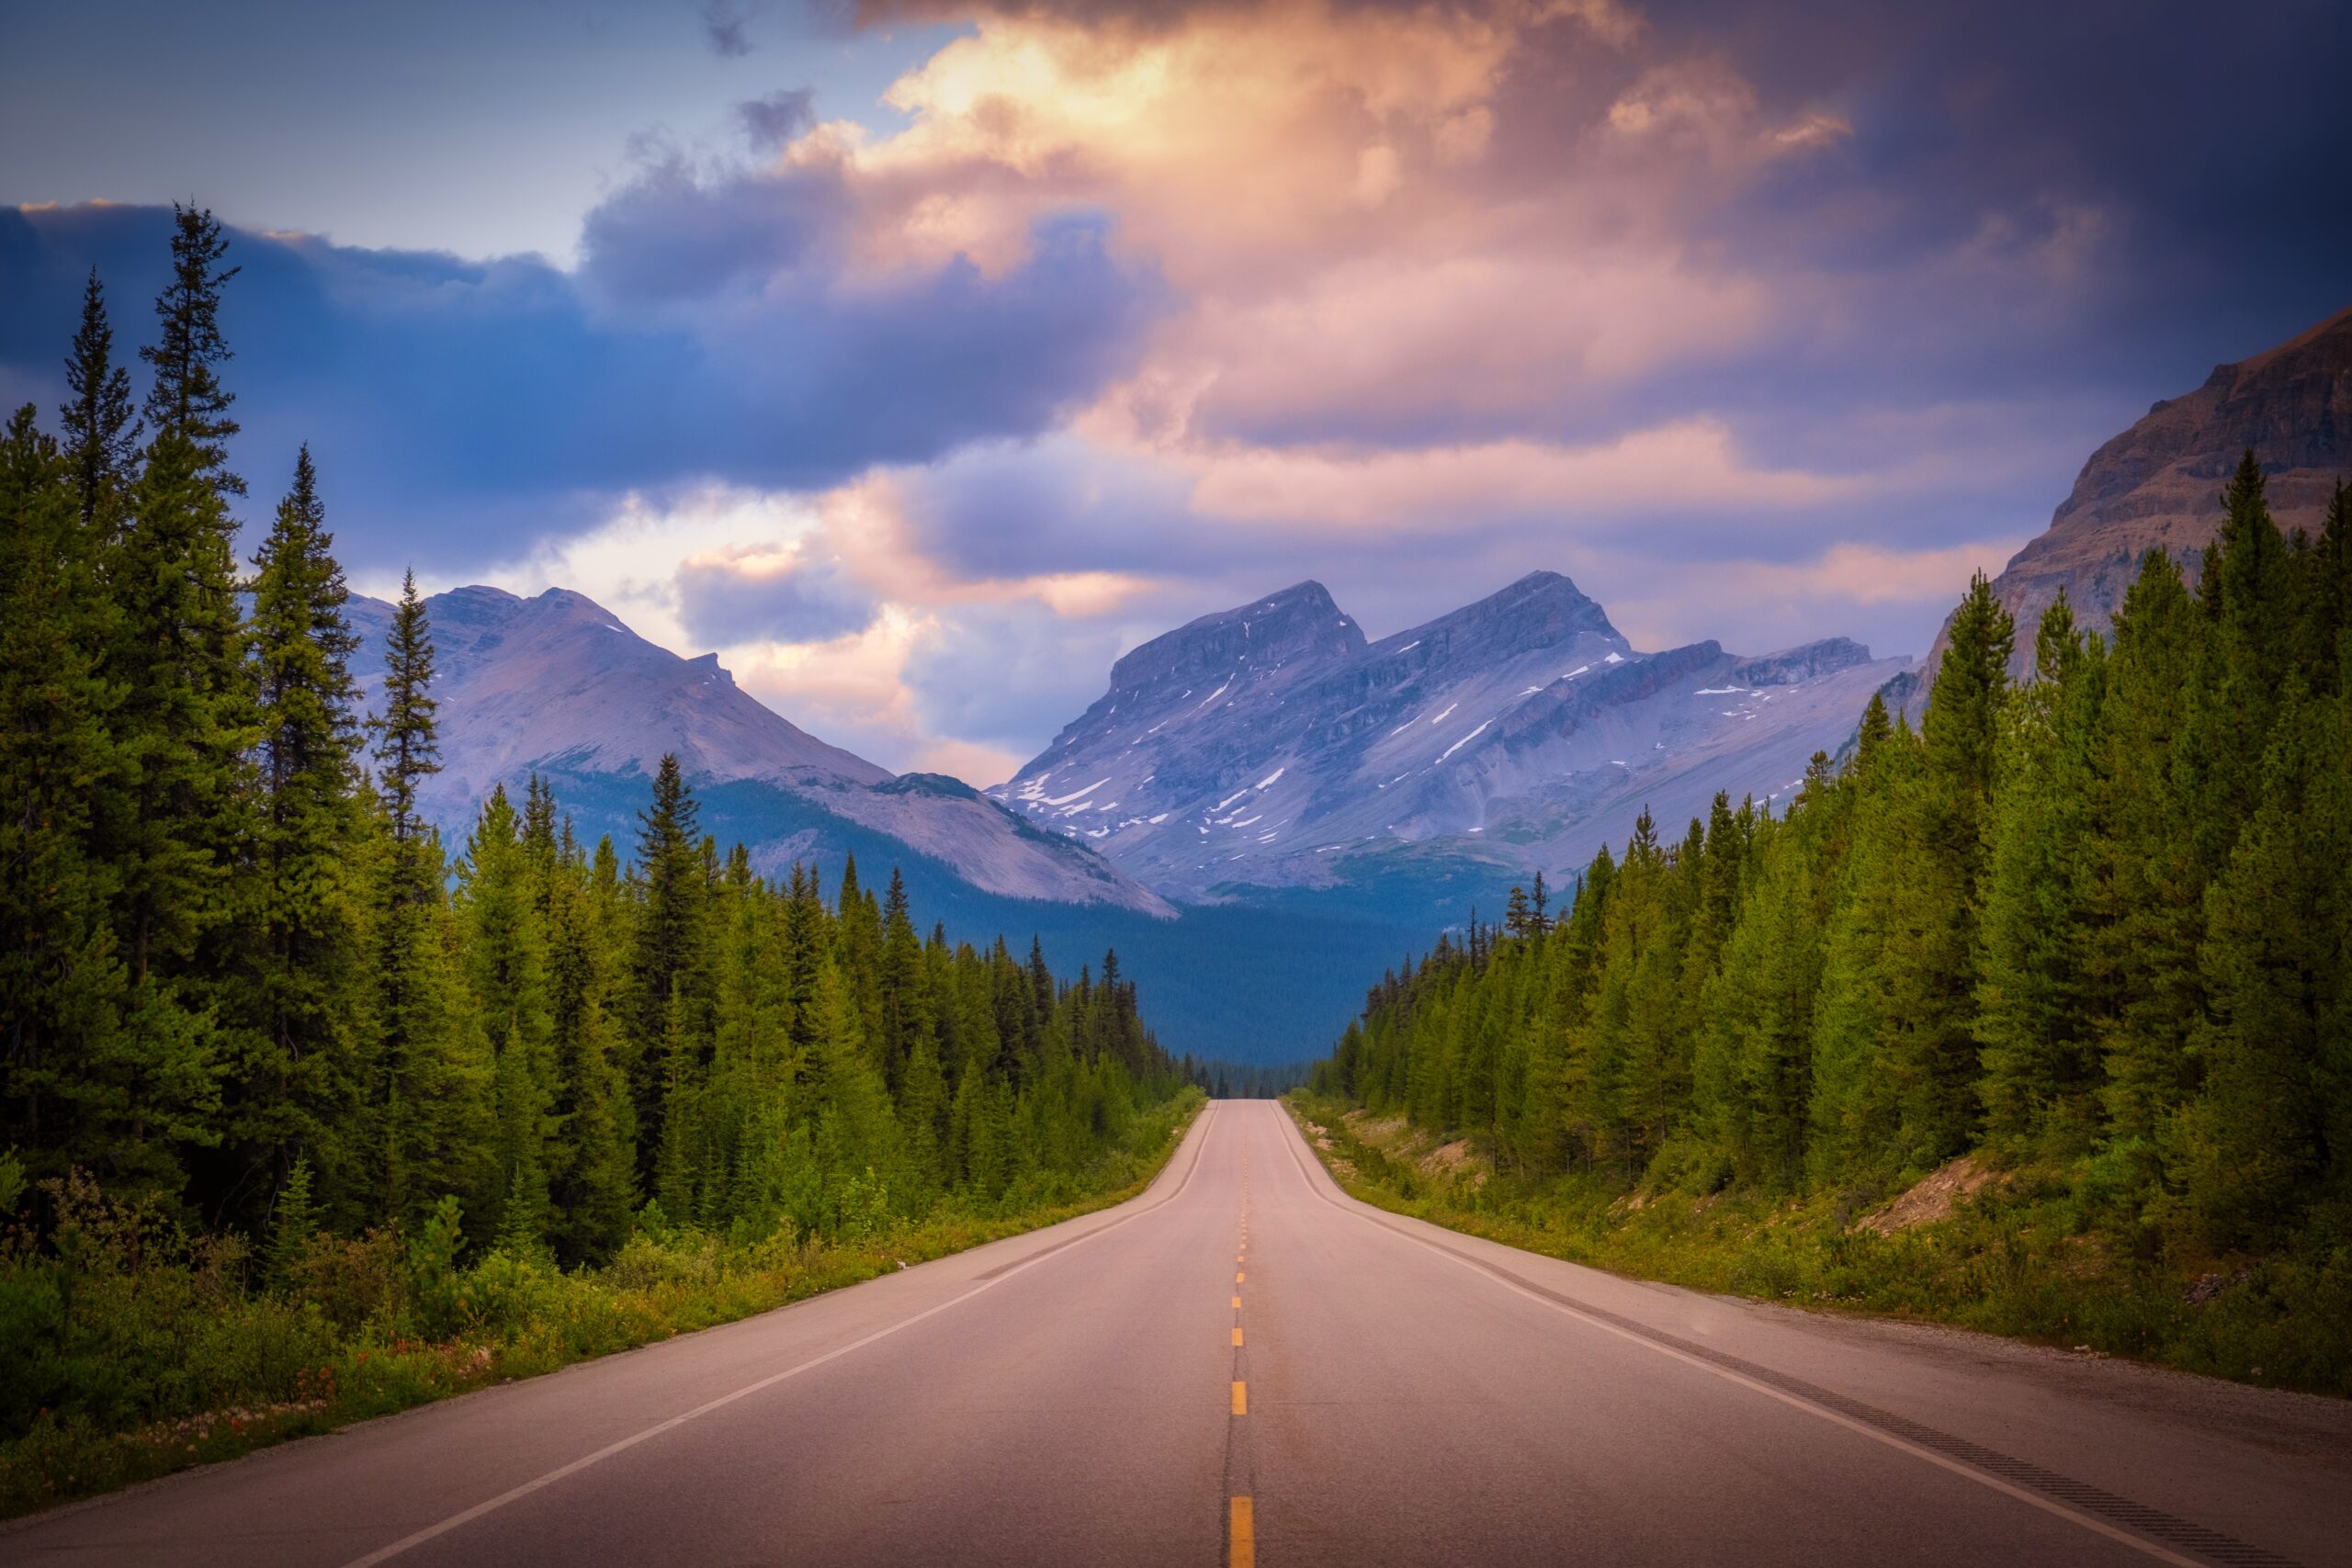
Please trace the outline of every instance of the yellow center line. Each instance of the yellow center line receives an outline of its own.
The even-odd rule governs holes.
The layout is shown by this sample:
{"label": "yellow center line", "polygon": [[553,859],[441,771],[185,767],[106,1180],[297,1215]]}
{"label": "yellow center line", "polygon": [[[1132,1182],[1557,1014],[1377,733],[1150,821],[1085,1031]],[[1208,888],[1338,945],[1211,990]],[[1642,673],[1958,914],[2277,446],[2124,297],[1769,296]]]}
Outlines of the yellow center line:
{"label": "yellow center line", "polygon": [[1240,1283],[1244,1281],[1244,1275],[1240,1272],[1237,1272],[1235,1279],[1237,1284]]}
{"label": "yellow center line", "polygon": [[1254,1568],[1254,1527],[1252,1499],[1247,1496],[1235,1496],[1230,1499],[1229,1526],[1229,1562],[1232,1568]]}
{"label": "yellow center line", "polygon": [[1231,1414],[1238,1416],[1247,1415],[1247,1402],[1246,1382],[1238,1380],[1231,1382]]}
{"label": "yellow center line", "polygon": [[1242,1304],[1240,1297],[1238,1294],[1232,1297],[1232,1305],[1234,1309],[1239,1309]]}
{"label": "yellow center line", "polygon": [[1238,1325],[1232,1329],[1232,1344],[1236,1347],[1243,1346],[1243,1329]]}

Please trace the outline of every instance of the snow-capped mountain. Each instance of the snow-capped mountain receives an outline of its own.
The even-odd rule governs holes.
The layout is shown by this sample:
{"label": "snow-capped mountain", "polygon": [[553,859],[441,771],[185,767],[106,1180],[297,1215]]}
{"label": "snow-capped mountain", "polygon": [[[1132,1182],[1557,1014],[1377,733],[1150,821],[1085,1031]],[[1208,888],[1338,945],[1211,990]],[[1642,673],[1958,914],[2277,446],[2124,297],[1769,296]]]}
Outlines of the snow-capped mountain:
{"label": "snow-capped mountain", "polygon": [[[442,771],[426,784],[421,803],[453,845],[460,842],[478,806],[502,782],[514,790],[534,771],[556,782],[560,799],[629,850],[628,829],[662,755],[672,751],[706,797],[706,813],[724,813],[723,843],[741,837],[763,871],[779,870],[797,858],[838,863],[845,852],[932,861],[971,887],[1002,897],[1112,908],[1165,917],[1169,906],[1080,844],[1038,832],[959,782],[920,773],[900,776],[804,732],[739,688],[713,654],[685,660],[639,637],[610,612],[579,593],[558,588],[527,599],[491,587],[470,586],[431,596],[425,604],[435,647]],[[371,703],[379,682],[392,605],[354,595],[349,615],[363,642],[353,669]]]}
{"label": "snow-capped mountain", "polygon": [[1839,637],[1755,659],[1728,653],[1711,641],[1656,653],[1637,652],[1596,604],[1559,573],[1535,572],[1485,600],[1374,643],[1314,581],[1195,621],[1141,646],[1116,662],[1106,694],[992,795],[1038,823],[1091,844],[1136,878],[1173,897],[1227,897],[1252,887],[1325,886],[1449,857],[1510,870],[1575,871],[1646,803],[1670,831],[1722,791],[1767,798],[1792,791],[1814,750],[1836,749],[1874,689],[1907,666]]}

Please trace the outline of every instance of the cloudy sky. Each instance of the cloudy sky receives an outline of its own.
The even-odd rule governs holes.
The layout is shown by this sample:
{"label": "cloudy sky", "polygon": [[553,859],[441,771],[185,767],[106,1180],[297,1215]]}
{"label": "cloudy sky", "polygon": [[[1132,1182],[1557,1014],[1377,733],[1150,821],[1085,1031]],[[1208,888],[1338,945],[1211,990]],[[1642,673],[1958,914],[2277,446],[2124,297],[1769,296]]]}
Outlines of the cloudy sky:
{"label": "cloudy sky", "polygon": [[2043,525],[2089,451],[2147,408],[2352,300],[2352,203],[2343,196],[2352,11],[2333,0],[2212,5],[1570,0],[420,0],[335,6],[85,0],[0,12],[0,398],[55,405],[81,276],[99,266],[124,340],[145,336],[174,199],[198,198],[234,228],[227,328],[255,517],[309,439],[356,584],[576,586],[681,653],[717,649],[744,684],[803,726],[885,763],[996,783],[1097,694],[1114,656],[1182,619],[1315,576],[1376,637],[1477,597],[1539,566],[1568,572],[1645,648],[1712,637],[1747,652],[1838,633],[1917,654],[1974,568],[1995,569]]}

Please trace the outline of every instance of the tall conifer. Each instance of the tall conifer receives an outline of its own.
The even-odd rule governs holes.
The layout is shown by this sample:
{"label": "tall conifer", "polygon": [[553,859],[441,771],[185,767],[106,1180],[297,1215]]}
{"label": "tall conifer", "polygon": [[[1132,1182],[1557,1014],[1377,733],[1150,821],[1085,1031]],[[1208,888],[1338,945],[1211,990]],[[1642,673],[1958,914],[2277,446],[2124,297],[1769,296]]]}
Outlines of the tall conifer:
{"label": "tall conifer", "polygon": [[226,441],[242,428],[227,412],[236,399],[220,382],[217,367],[232,356],[218,321],[222,289],[243,269],[220,266],[229,244],[216,218],[191,203],[185,208],[175,202],[171,277],[155,302],[161,330],[157,343],[141,347],[141,357],[153,367],[153,376],[145,409],[147,423],[160,435],[172,433],[187,441],[197,452],[196,471],[204,480],[223,493],[244,495],[244,481],[227,468]]}

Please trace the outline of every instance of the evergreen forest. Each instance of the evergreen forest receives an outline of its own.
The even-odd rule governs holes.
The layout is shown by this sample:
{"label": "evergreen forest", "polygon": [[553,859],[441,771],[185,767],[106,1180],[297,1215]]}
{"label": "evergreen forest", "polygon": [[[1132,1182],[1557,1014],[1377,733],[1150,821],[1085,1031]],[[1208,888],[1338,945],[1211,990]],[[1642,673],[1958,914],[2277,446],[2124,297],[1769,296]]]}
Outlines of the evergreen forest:
{"label": "evergreen forest", "polygon": [[[235,553],[245,480],[226,466],[235,421],[218,307],[236,272],[211,214],[182,208],[138,402],[94,274],[67,364],[71,397],[51,425],[28,405],[0,434],[0,1502],[13,1509],[179,1461],[155,1424],[248,1402],[238,1433],[341,1418],[728,1315],[1102,1201],[1150,1173],[1197,1095],[1145,1027],[1114,953],[1069,981],[1000,939],[983,950],[922,929],[895,872],[884,888],[796,864],[763,874],[698,829],[695,795],[672,758],[650,780],[634,841],[582,843],[548,786],[493,792],[457,844],[419,817],[417,786],[437,769],[433,632],[412,577],[398,611],[380,688],[363,705],[321,472],[298,452],[249,565]],[[204,1457],[232,1437],[207,1425]]]}
{"label": "evergreen forest", "polygon": [[[1874,699],[1841,766],[1819,754],[1784,814],[1722,797],[1676,840],[1644,814],[1621,855],[1602,851],[1557,909],[1542,885],[1516,892],[1499,927],[1474,926],[1383,981],[1313,1080],[1314,1106],[1467,1144],[1483,1163],[1476,1184],[1453,1182],[1438,1203],[1558,1250],[1762,1293],[1889,1306],[2341,1393],[2352,1377],[2352,497],[2339,488],[2319,536],[2281,536],[2250,452],[2219,500],[2226,519],[2191,582],[2169,555],[2149,552],[2109,631],[2087,635],[2062,595],[2032,629],[2027,679],[2009,678],[2018,631],[1980,575],[1960,605],[1918,728]],[[1964,1156],[1946,1175],[1976,1198],[1943,1240],[1858,1224],[1887,1200]],[[1390,1196],[1432,1198],[1430,1173],[1350,1135],[1357,1161],[1387,1174]]]}

